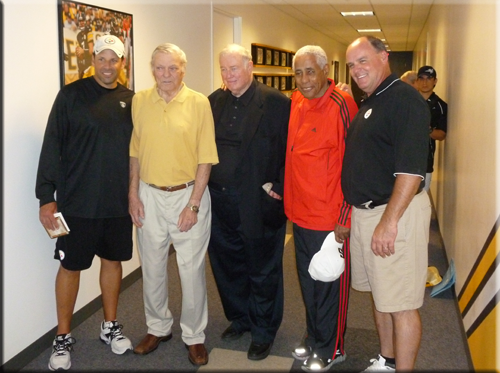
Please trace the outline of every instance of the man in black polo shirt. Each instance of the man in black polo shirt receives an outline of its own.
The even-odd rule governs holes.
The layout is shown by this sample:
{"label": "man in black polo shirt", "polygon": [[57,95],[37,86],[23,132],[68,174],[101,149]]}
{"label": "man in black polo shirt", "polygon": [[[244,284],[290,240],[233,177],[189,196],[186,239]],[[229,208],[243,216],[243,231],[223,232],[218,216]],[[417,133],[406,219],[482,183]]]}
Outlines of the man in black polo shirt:
{"label": "man in black polo shirt", "polygon": [[429,148],[427,168],[424,188],[427,192],[429,190],[432,177],[435,149],[436,151],[436,140],[442,141],[446,138],[447,126],[447,103],[444,101],[434,93],[434,89],[437,82],[437,74],[435,69],[431,66],[423,66],[418,70],[417,87],[423,98],[427,101],[431,114],[431,120],[429,130]]}
{"label": "man in black polo shirt", "polygon": [[418,308],[422,306],[425,288],[427,268],[427,250],[431,209],[428,194],[421,190],[426,169],[430,115],[426,103],[416,90],[398,79],[390,70],[388,54],[382,41],[372,36],[359,38],[347,47],[346,57],[352,78],[367,96],[362,102],[359,111],[351,123],[346,140],[346,150],[343,162],[341,181],[344,195],[347,202],[352,205],[351,246],[352,286],[357,291],[371,291],[375,308],[374,313],[381,349],[378,358],[370,360],[372,364],[366,371],[389,370],[412,370],[417,356],[421,335],[421,323]]}

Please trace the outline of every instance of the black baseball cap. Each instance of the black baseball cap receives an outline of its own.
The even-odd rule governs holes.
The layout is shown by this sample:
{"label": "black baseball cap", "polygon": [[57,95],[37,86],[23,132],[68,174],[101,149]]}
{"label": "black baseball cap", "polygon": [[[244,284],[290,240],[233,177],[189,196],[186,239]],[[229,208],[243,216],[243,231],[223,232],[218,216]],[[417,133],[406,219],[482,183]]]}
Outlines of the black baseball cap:
{"label": "black baseball cap", "polygon": [[437,76],[436,70],[431,66],[422,66],[418,71],[418,75],[419,79],[422,75],[427,75],[427,76],[432,78],[436,78]]}

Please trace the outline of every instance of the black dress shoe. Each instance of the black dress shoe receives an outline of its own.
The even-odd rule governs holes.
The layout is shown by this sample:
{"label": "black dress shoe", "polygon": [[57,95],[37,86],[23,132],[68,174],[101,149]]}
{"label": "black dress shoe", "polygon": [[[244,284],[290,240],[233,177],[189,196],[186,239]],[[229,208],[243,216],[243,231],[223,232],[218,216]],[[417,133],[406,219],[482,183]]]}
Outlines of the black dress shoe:
{"label": "black dress shoe", "polygon": [[266,358],[269,354],[272,347],[273,343],[267,343],[259,344],[252,342],[249,348],[247,355],[248,359],[253,360],[261,360]]}
{"label": "black dress shoe", "polygon": [[221,338],[222,340],[229,341],[236,340],[240,338],[245,332],[246,331],[238,331],[234,328],[232,324],[222,333]]}

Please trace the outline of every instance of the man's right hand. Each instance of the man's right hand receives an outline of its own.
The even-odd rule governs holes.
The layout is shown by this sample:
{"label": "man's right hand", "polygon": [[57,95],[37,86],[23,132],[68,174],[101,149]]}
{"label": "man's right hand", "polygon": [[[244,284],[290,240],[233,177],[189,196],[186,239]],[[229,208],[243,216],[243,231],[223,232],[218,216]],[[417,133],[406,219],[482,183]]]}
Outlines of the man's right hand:
{"label": "man's right hand", "polygon": [[143,225],[141,221],[145,217],[144,212],[144,207],[138,196],[133,196],[132,198],[129,194],[129,213],[132,219],[133,223],[136,227],[141,228]]}
{"label": "man's right hand", "polygon": [[55,202],[51,202],[41,206],[39,212],[39,219],[41,223],[46,229],[50,229],[54,230],[58,228],[58,224],[56,219],[53,214],[57,212],[57,203]]}

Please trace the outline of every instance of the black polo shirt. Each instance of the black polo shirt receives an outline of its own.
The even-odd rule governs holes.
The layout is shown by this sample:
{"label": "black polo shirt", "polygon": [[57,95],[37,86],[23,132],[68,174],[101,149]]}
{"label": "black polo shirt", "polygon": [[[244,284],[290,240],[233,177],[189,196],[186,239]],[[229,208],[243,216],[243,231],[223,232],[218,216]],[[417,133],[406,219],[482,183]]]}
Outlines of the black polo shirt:
{"label": "black polo shirt", "polygon": [[216,142],[219,159],[219,163],[212,167],[210,178],[211,181],[220,185],[229,186],[234,186],[239,184],[239,180],[236,179],[236,171],[238,163],[241,158],[240,153],[241,145],[245,131],[243,127],[244,119],[248,117],[250,113],[250,106],[256,89],[257,81],[253,80],[251,85],[240,97],[236,97],[231,94],[229,90],[224,93],[231,97],[227,100],[219,123],[215,123],[215,128]]}
{"label": "black polo shirt", "polygon": [[[441,130],[447,133],[447,103],[438,96],[433,92],[427,100],[427,103],[431,113],[431,121],[430,128]],[[428,174],[433,172],[434,157],[436,146],[436,140],[429,138],[429,151],[427,169]]]}
{"label": "black polo shirt", "polygon": [[359,205],[370,200],[377,201],[386,199],[391,196],[395,180],[395,175],[399,173],[425,176],[427,163],[430,115],[427,104],[417,90],[400,80],[395,74],[391,74],[379,86],[376,91],[363,101],[348,130],[346,141],[346,148],[343,163],[341,180],[342,188],[346,201],[352,205]]}

